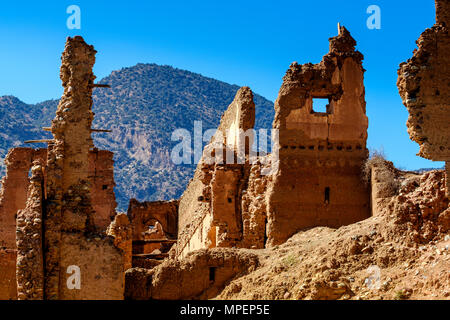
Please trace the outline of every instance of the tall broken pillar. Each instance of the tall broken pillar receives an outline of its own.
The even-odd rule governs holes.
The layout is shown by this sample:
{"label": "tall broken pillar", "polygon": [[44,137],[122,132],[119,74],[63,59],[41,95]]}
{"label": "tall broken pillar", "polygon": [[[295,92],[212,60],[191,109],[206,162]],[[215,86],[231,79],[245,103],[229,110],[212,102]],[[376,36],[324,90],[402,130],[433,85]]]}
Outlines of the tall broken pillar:
{"label": "tall broken pillar", "polygon": [[60,76],[64,88],[64,92],[57,109],[55,118],[52,122],[51,131],[54,137],[48,148],[46,197],[44,215],[44,246],[45,276],[44,299],[123,299],[123,252],[114,245],[112,237],[108,237],[105,232],[96,232],[93,218],[95,214],[91,201],[91,183],[89,179],[89,155],[93,145],[91,134],[91,125],[93,120],[92,103],[92,93],[95,77],[92,71],[95,60],[95,51],[93,46],[87,45],[81,37],[68,38],[62,57]]}
{"label": "tall broken pillar", "polygon": [[399,66],[397,86],[403,102],[409,113],[407,128],[410,138],[421,146],[418,156],[435,161],[446,161],[446,190],[448,197],[450,193],[450,90],[450,37],[449,33],[450,23],[450,0],[436,0],[436,22],[434,26],[425,30],[417,41],[418,49],[414,50],[413,57]]}
{"label": "tall broken pillar", "polygon": [[50,144],[48,153],[47,208],[45,219],[46,279],[46,299],[59,299],[59,289],[61,232],[66,231],[83,232],[88,226],[92,211],[90,204],[90,194],[87,182],[87,171],[89,149],[92,145],[91,131],[90,131],[93,115],[91,110],[92,104],[92,87],[95,77],[92,72],[96,52],[92,46],[87,45],[81,37],[67,38],[66,46],[61,58],[62,62],[60,76],[64,88],[64,92],[57,109],[55,118],[52,122],[52,133],[54,137],[54,142]]}

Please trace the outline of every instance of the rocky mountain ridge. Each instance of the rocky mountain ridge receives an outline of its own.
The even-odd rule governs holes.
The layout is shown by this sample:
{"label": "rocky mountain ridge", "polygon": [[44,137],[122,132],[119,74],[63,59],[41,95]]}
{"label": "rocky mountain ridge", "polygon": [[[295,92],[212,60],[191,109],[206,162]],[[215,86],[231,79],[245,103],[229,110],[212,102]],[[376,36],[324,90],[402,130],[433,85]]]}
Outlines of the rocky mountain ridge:
{"label": "rocky mountain ridge", "polygon": [[[180,141],[171,141],[172,132],[176,129],[183,128],[193,133],[194,121],[202,121],[203,130],[217,128],[221,115],[233,99],[239,87],[191,72],[171,67],[152,64],[137,64],[137,65],[112,72],[109,76],[99,80],[98,83],[109,84],[111,89],[95,88],[93,96],[94,128],[112,130],[112,133],[93,133],[96,147],[115,152],[115,180],[117,185],[115,190],[119,210],[126,211],[130,197],[140,200],[165,200],[180,197],[192,175],[195,165],[174,165],[170,158],[171,148]],[[20,146],[30,146],[22,143],[26,140],[51,138],[50,133],[42,131],[42,127],[49,126],[54,116],[58,100],[49,100],[33,105],[27,104],[12,96],[2,96],[0,100],[0,117],[2,129],[0,133],[0,157],[4,158],[9,148]],[[255,93],[256,115],[256,128],[271,128],[274,114],[273,103]],[[0,164],[0,175],[4,176],[4,164]],[[32,147],[45,147],[45,144],[33,144]]]}

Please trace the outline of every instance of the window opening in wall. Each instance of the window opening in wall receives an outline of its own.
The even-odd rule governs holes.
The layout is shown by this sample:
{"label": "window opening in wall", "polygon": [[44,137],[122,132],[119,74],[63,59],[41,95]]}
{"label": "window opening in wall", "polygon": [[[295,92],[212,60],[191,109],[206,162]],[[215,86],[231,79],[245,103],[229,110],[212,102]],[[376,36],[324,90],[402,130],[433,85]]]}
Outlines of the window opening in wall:
{"label": "window opening in wall", "polygon": [[313,98],[312,101],[312,109],[313,113],[331,113],[330,110],[329,104],[330,102],[328,98]]}

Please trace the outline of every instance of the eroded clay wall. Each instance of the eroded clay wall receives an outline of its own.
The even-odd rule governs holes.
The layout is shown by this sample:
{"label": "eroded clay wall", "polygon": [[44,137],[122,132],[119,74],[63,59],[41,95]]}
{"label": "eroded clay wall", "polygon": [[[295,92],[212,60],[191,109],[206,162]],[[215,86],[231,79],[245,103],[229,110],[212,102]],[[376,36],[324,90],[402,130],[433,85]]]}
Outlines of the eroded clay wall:
{"label": "eroded clay wall", "polygon": [[145,232],[148,231],[150,226],[154,227],[156,221],[160,223],[165,236],[169,239],[176,239],[178,231],[178,207],[179,201],[175,200],[168,201],[140,202],[135,199],[131,199],[129,205],[127,214],[133,226],[133,240],[145,240]]}
{"label": "eroded clay wall", "polygon": [[450,161],[450,115],[449,111],[450,91],[450,57],[448,53],[450,49],[449,29],[450,25],[450,2],[446,0],[436,0],[436,24],[423,32],[417,42],[418,48],[414,52],[413,57],[399,66],[397,86],[403,102],[409,113],[407,128],[410,138],[420,145],[419,156],[435,161]]}
{"label": "eroded clay wall", "polygon": [[89,180],[91,183],[92,193],[91,200],[95,213],[92,219],[98,232],[105,232],[107,228],[114,218],[117,204],[115,200],[114,187],[115,187],[114,176],[114,166],[113,153],[110,151],[94,149],[89,154]]}
{"label": "eroded clay wall", "polygon": [[179,257],[183,257],[187,256],[190,252],[206,248],[212,248],[216,247],[217,229],[213,222],[213,218],[212,213],[208,211],[206,214],[201,217],[201,220],[195,223],[196,228],[192,231],[186,236],[181,239],[185,240],[181,242],[178,239],[177,246],[177,254]]}
{"label": "eroded clay wall", "polygon": [[[0,300],[17,299],[16,263],[17,257],[16,234],[16,219],[18,211],[25,208],[27,204],[27,190],[30,182],[29,173],[34,161],[38,160],[41,164],[46,163],[47,149],[15,148],[10,150],[5,160],[7,171],[6,175],[3,179],[2,197],[0,199],[0,239],[2,248],[1,255],[0,272],[3,276],[0,282]],[[115,213],[115,198],[113,190],[114,185],[112,152],[92,150],[89,157],[89,179],[94,190],[93,205],[95,209],[94,220],[97,231],[105,231]],[[33,293],[22,297],[24,299],[32,298],[39,290],[38,286],[32,286]],[[39,259],[39,245],[34,250],[33,258]],[[22,267],[22,262],[19,263],[22,270],[29,270]],[[30,282],[18,280],[23,284]],[[125,268],[132,263],[125,263]],[[20,221],[24,218],[19,217]],[[131,254],[128,260],[131,260]]]}
{"label": "eroded clay wall", "polygon": [[24,209],[26,205],[28,185],[29,181],[29,172],[34,160],[44,160],[46,156],[46,149],[40,149],[34,150],[30,148],[13,148],[8,153],[5,159],[6,173],[2,180],[2,187],[0,197],[0,247],[3,247],[15,250],[16,246],[15,229],[16,231],[16,214],[19,209]]}
{"label": "eroded clay wall", "polygon": [[202,158],[198,165],[193,178],[180,199],[178,231],[177,256],[184,255],[193,250],[221,246],[233,246],[242,240],[242,227],[241,194],[247,183],[250,167],[248,160],[248,154],[252,140],[243,135],[247,130],[253,128],[255,119],[255,105],[253,101],[253,94],[248,87],[243,87],[238,90],[233,101],[223,115],[219,127],[208,145],[204,149]]}
{"label": "eroded clay wall", "polygon": [[0,197],[0,273],[2,276],[0,280],[0,300],[17,299],[16,262],[17,255],[16,238],[16,217],[19,210],[26,208],[27,198],[27,192],[29,180],[29,174],[33,161],[38,160],[44,160],[46,156],[46,150],[42,149],[34,150],[30,148],[13,148],[8,153],[5,159],[6,169],[6,174],[2,181],[2,189]]}
{"label": "eroded clay wall", "polygon": [[[99,185],[111,187],[112,177],[112,165],[111,154],[98,152],[94,156],[99,165],[90,165],[89,160],[93,155],[89,152],[93,147],[91,132],[91,126],[93,118],[92,105],[92,93],[95,77],[92,71],[96,52],[93,47],[85,43],[82,37],[67,38],[60,73],[64,92],[59,103],[51,129],[54,139],[49,145],[47,161],[47,199],[45,207],[44,233],[44,250],[45,272],[44,297],[51,300],[72,299],[123,299],[124,251],[116,247],[113,238],[106,235],[105,230],[99,230],[95,224],[95,209],[93,203],[93,195]],[[108,193],[113,191],[105,188],[106,195],[101,193],[95,196],[108,198]],[[99,178],[90,183],[92,167],[95,172],[94,176]],[[79,274],[81,278],[81,283],[72,279]],[[108,219],[111,214],[110,208],[105,209]],[[70,279],[76,283],[72,286],[68,283]]]}
{"label": "eroded clay wall", "polygon": [[11,249],[0,248],[0,275],[1,273],[0,282],[0,300],[17,300],[16,270],[16,262],[17,250]]}
{"label": "eroded clay wall", "polygon": [[[92,110],[92,90],[95,86],[92,70],[96,52],[92,46],[87,45],[81,37],[68,38],[63,54],[60,75],[64,89],[51,129],[54,139],[48,142],[48,149],[15,148],[10,151],[6,159],[7,174],[3,180],[2,196],[0,200],[0,234],[2,262],[0,271],[5,277],[0,283],[1,298],[10,298],[29,299],[123,299],[124,279],[124,269],[131,266],[131,233],[131,229],[119,221],[115,224],[110,236],[106,236],[106,230],[115,215],[115,206],[113,168],[113,153],[94,149],[91,136]],[[69,280],[75,271],[82,275],[83,286],[69,287]],[[29,170],[34,160],[32,175],[29,180]]]}
{"label": "eroded clay wall", "polygon": [[182,260],[166,260],[160,265],[150,271],[142,268],[134,268],[127,271],[126,276],[126,297],[130,299],[143,300],[154,299],[158,300],[203,299],[211,299],[218,295],[231,280],[254,270],[258,267],[259,263],[258,257],[252,253],[241,250],[235,250],[227,248],[217,248],[208,250],[200,250],[192,253]]}
{"label": "eroded clay wall", "polygon": [[132,246],[133,228],[129,220],[127,215],[124,213],[118,213],[115,217],[113,221],[109,226],[107,230],[107,234],[113,237],[115,246],[123,251],[124,271],[132,267]]}
{"label": "eroded clay wall", "polygon": [[[273,245],[282,243],[299,230],[316,226],[337,227],[358,221],[370,216],[370,196],[368,188],[362,182],[361,168],[368,155],[366,146],[368,119],[365,114],[365,108],[362,61],[363,55],[355,50],[356,42],[344,27],[340,27],[339,35],[330,39],[330,52],[324,56],[322,62],[316,65],[310,64],[300,65],[293,63],[286,73],[275,106],[274,128],[279,129],[279,169],[269,187],[268,222],[267,228],[268,244]],[[325,112],[319,112],[313,108],[314,98],[328,98],[328,105]]]}
{"label": "eroded clay wall", "polygon": [[[68,233],[64,232],[61,238],[60,254],[59,266],[60,264],[59,285],[59,300],[121,300],[124,296],[124,273],[123,252],[114,245],[114,239],[111,237],[100,237],[97,235],[82,237],[77,233]],[[67,283],[73,273],[68,272],[70,266],[77,266],[80,271],[80,289],[69,289]]]}
{"label": "eroded clay wall", "polygon": [[[40,149],[24,148],[20,147],[11,149],[5,158],[6,170],[6,174],[3,178],[2,187],[0,197],[0,246],[12,249],[16,248],[15,238],[16,218],[17,210],[25,208],[27,197],[27,193],[29,182],[29,174],[33,161],[41,159],[41,163],[45,163],[47,156],[47,149]],[[105,231],[108,226],[114,217],[116,204],[115,200],[114,189],[115,184],[113,173],[113,152],[102,150],[94,150],[90,151],[89,162],[89,180],[94,189],[93,198],[93,206],[95,210],[94,221],[96,228],[100,231]]]}
{"label": "eroded clay wall", "polygon": [[44,299],[44,281],[43,250],[43,222],[44,188],[44,168],[42,159],[33,162],[26,206],[26,208],[18,211],[16,222],[16,235],[17,253],[16,268],[17,296],[19,300],[40,300]]}
{"label": "eroded clay wall", "polygon": [[153,254],[158,255],[166,255],[176,242],[178,230],[178,212],[179,200],[147,202],[141,202],[131,198],[127,214],[130,219],[133,232],[132,240],[133,238],[132,250],[135,255],[135,261],[140,258],[137,255]]}
{"label": "eroded clay wall", "polygon": [[241,207],[240,180],[243,176],[244,165],[226,165],[222,166],[216,166],[211,183],[211,211],[216,233],[215,238],[215,246],[220,247],[231,247],[236,245],[242,238],[242,224]]}
{"label": "eroded clay wall", "polygon": [[[370,216],[370,194],[368,189],[361,181],[361,161],[350,159],[340,159],[334,162],[330,160],[319,160],[312,158],[301,160],[297,160],[287,157],[279,162],[281,168],[289,168],[295,162],[295,167],[291,167],[291,174],[287,174],[280,173],[281,180],[276,180],[273,186],[268,217],[267,233],[269,245],[281,244],[298,231],[315,226],[337,227],[350,224],[364,219]],[[295,169],[295,175],[292,174]]]}
{"label": "eroded clay wall", "polygon": [[271,183],[272,175],[262,175],[262,166],[260,162],[256,162],[251,167],[247,187],[242,196],[242,228],[243,236],[239,247],[245,248],[260,249],[265,247],[266,240],[267,208],[268,199],[267,186]]}

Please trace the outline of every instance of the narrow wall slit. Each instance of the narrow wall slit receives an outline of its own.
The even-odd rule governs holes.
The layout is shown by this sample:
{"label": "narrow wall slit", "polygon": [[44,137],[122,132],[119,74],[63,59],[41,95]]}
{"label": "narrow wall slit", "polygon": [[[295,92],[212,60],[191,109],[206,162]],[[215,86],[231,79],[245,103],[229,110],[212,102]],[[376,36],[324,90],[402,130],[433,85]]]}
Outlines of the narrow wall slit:
{"label": "narrow wall slit", "polygon": [[330,200],[330,188],[328,187],[326,187],[324,191],[324,202],[325,204],[329,204]]}
{"label": "narrow wall slit", "polygon": [[210,267],[209,270],[209,280],[210,282],[214,282],[215,281],[215,277],[216,269],[215,267]]}

